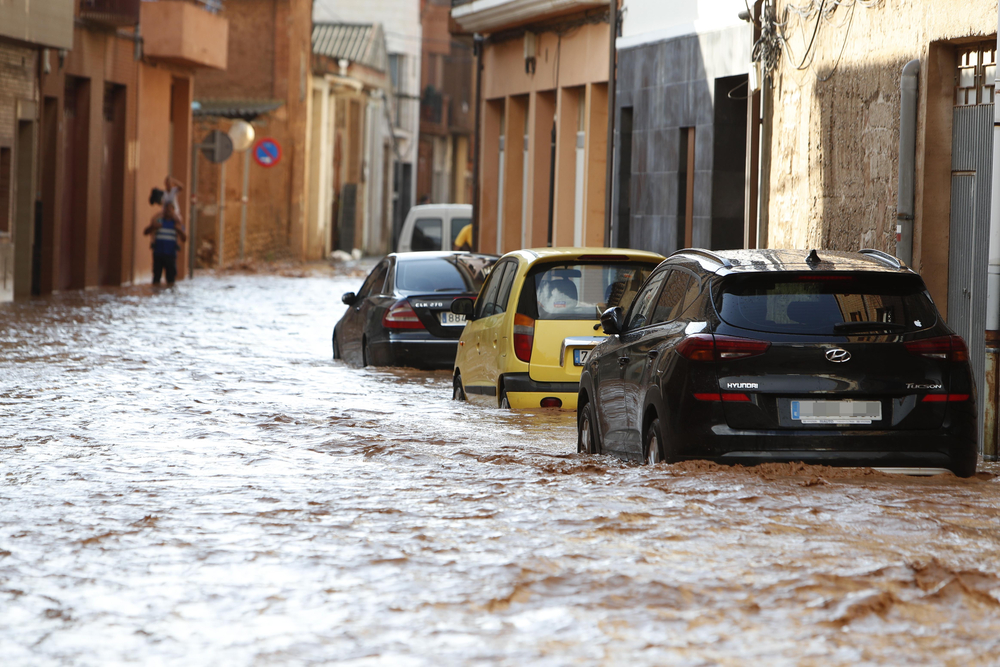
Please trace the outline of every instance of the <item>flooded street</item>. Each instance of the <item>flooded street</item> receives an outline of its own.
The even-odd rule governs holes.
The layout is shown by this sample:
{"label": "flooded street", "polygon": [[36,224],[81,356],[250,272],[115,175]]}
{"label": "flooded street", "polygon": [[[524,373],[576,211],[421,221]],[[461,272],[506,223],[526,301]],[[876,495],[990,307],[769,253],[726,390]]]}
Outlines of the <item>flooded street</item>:
{"label": "flooded street", "polygon": [[205,275],[166,291],[138,287],[70,293],[0,306],[0,651],[4,665],[207,664],[504,665],[996,664],[1000,649],[1000,484],[990,463],[973,479],[899,477],[868,471],[780,465],[738,470],[697,463],[645,468],[576,453],[575,413],[486,410],[451,401],[450,373],[350,368],[331,359],[330,330],[345,308],[339,298],[363,279],[317,273],[301,277],[274,275]]}

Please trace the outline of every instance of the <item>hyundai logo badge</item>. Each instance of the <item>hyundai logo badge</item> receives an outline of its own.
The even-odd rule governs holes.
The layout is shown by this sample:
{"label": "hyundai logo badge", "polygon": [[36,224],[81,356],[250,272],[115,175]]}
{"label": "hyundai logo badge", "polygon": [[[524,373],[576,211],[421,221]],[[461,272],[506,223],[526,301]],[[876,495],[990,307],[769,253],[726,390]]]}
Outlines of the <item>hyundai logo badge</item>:
{"label": "hyundai logo badge", "polygon": [[832,348],[825,351],[825,356],[828,361],[836,363],[841,363],[849,361],[851,358],[850,352],[841,348]]}

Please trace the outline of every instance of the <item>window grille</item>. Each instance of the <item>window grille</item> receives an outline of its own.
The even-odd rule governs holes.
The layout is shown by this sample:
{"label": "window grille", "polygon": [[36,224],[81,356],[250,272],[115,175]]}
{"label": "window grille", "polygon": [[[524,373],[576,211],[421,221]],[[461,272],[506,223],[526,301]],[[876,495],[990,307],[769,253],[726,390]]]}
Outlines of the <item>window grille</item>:
{"label": "window grille", "polygon": [[985,42],[980,44],[961,47],[959,51],[956,83],[955,106],[968,106],[994,103],[996,71],[996,44],[992,42]]}

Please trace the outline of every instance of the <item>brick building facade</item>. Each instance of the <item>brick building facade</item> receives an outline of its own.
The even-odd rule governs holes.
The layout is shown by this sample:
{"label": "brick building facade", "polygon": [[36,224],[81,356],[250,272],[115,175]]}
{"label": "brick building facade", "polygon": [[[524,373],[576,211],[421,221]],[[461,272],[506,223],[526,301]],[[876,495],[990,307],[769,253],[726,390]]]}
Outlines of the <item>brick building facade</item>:
{"label": "brick building facade", "polygon": [[38,289],[39,278],[36,259],[42,240],[36,228],[36,192],[39,158],[37,144],[39,133],[39,72],[41,66],[48,66],[50,48],[66,48],[72,44],[73,10],[69,0],[56,0],[41,7],[33,6],[26,0],[16,0],[0,5],[0,302],[26,296]]}
{"label": "brick building facade", "polygon": [[[55,0],[40,4],[22,0],[13,7],[43,25],[42,34],[52,34],[53,26],[62,27],[61,42],[45,42],[54,48],[31,48],[23,43],[26,33],[18,32],[20,44],[0,46],[0,175],[7,171],[8,188],[0,181],[0,207],[7,200],[0,226],[6,218],[7,231],[0,230],[0,256],[13,256],[13,286],[0,298],[147,281],[153,268],[148,239],[141,232],[158,209],[148,204],[149,189],[162,183],[167,173],[187,181],[190,159],[192,77],[199,68],[225,68],[226,21],[212,13],[216,6],[179,0],[144,1],[134,0]],[[7,14],[10,4],[0,7],[0,27],[21,30],[25,24]],[[181,197],[182,216],[187,217],[186,197]]]}
{"label": "brick building facade", "polygon": [[[236,118],[253,122],[257,141],[270,138],[280,147],[281,155],[276,164],[266,167],[246,154],[234,154],[223,166],[198,157],[195,245],[199,266],[221,266],[249,258],[270,259],[285,257],[304,259],[317,257],[315,243],[307,233],[307,109],[310,80],[312,8],[311,0],[229,0],[222,14],[230,23],[227,71],[202,74],[195,80],[195,114],[194,141],[201,141],[212,129],[227,131]],[[247,185],[244,213],[244,181]]]}
{"label": "brick building facade", "polygon": [[472,139],[474,127],[474,58],[471,38],[467,36],[453,36],[449,33],[451,4],[449,0],[421,0],[421,18],[423,29],[421,67],[420,139],[417,172],[417,200],[435,203],[472,203]]}

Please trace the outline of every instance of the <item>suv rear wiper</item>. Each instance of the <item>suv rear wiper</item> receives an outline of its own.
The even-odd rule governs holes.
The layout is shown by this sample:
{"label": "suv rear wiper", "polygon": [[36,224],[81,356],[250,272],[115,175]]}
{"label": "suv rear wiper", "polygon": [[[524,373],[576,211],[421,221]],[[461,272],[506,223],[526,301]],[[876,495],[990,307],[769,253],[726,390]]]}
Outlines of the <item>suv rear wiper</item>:
{"label": "suv rear wiper", "polygon": [[905,325],[898,323],[874,321],[858,321],[856,322],[846,322],[838,323],[833,325],[833,330],[838,333],[845,332],[880,331],[896,332],[905,330]]}

